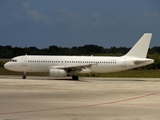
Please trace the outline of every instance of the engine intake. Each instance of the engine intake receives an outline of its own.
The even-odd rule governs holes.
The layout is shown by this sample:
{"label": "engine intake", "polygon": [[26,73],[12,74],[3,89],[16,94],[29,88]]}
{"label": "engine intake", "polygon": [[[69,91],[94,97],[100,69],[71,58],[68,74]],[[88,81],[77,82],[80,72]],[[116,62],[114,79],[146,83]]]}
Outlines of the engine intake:
{"label": "engine intake", "polygon": [[50,76],[55,77],[66,77],[67,75],[67,71],[66,71],[62,69],[50,69]]}

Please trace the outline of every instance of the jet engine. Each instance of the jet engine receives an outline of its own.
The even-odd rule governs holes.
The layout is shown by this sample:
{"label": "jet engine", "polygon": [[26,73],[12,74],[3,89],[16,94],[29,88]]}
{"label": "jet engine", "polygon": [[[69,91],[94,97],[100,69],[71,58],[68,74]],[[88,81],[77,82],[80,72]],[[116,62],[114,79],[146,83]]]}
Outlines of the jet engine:
{"label": "jet engine", "polygon": [[55,77],[63,77],[67,76],[67,71],[66,71],[62,69],[50,69],[50,76]]}

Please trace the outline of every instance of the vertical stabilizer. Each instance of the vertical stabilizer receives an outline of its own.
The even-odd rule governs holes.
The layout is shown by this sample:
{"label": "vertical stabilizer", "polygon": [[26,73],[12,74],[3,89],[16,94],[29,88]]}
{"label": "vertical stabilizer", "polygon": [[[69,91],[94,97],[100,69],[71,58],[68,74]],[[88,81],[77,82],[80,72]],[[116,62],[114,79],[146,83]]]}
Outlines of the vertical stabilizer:
{"label": "vertical stabilizer", "polygon": [[148,51],[151,39],[152,35],[152,33],[145,33],[139,40],[131,49],[126,55],[123,56],[128,57],[133,57],[146,58]]}

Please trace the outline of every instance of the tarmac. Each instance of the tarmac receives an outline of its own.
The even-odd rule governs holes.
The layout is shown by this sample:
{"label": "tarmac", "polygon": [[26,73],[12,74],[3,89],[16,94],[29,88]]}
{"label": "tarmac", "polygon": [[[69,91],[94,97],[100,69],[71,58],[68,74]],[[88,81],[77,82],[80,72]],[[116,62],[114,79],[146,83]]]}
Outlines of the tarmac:
{"label": "tarmac", "polygon": [[26,80],[21,79],[21,76],[0,76],[0,120],[160,120],[160,78],[114,78],[84,77],[80,77],[80,81],[75,81],[70,78],[71,77],[61,78],[44,77],[28,76]]}

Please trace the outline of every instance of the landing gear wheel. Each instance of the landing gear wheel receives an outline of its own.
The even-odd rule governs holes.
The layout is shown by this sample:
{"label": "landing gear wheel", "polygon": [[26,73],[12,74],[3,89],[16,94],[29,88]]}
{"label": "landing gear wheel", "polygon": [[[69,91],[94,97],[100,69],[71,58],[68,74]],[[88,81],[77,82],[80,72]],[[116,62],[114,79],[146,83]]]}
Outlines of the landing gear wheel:
{"label": "landing gear wheel", "polygon": [[26,76],[24,75],[23,74],[22,79],[26,79]]}
{"label": "landing gear wheel", "polygon": [[26,79],[26,72],[24,71],[22,78],[22,79]]}
{"label": "landing gear wheel", "polygon": [[72,77],[73,80],[78,80],[79,79],[78,76],[74,75]]}

